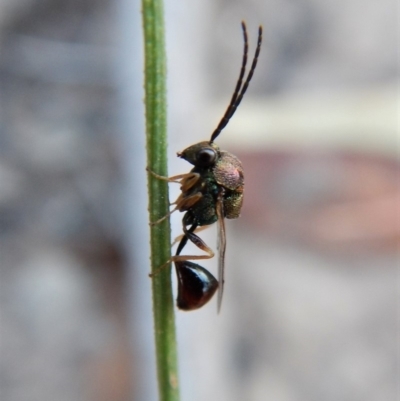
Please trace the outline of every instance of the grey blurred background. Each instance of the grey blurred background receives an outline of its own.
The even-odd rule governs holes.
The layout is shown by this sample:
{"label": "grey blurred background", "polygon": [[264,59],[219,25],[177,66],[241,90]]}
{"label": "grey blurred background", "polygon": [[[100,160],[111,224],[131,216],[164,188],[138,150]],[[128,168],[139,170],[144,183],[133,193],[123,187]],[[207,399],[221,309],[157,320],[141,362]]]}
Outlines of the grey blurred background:
{"label": "grey blurred background", "polygon": [[[239,72],[242,47],[240,20],[246,20],[253,52],[259,23],[264,26],[264,43],[255,76],[239,110],[217,143],[238,156],[244,164],[246,179],[245,203],[241,219],[227,222],[228,247],[225,297],[221,314],[217,316],[215,301],[193,313],[177,312],[182,400],[255,401],[392,401],[399,397],[399,270],[400,214],[399,179],[398,4],[393,0],[300,1],[278,0],[226,1],[194,0],[166,3],[170,175],[188,171],[191,166],[175,157],[176,152],[195,142],[208,139],[227,106]],[[142,74],[143,65],[140,3],[132,0],[0,0],[0,188],[1,340],[0,397],[2,401],[148,401],[157,399],[154,364],[148,249]],[[215,226],[201,236],[214,248]],[[180,215],[173,215],[173,237],[180,234]],[[203,264],[216,273],[216,260]],[[171,187],[171,201],[180,188]]]}

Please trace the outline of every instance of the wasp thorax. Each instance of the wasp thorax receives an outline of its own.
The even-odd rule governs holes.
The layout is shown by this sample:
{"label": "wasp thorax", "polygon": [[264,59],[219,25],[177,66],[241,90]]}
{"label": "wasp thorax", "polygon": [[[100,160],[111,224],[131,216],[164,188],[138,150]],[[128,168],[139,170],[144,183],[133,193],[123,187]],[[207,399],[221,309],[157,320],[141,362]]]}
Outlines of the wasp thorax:
{"label": "wasp thorax", "polygon": [[205,141],[191,146],[187,148],[177,155],[190,163],[196,166],[201,167],[209,167],[215,165],[219,158],[219,148],[216,144]]}

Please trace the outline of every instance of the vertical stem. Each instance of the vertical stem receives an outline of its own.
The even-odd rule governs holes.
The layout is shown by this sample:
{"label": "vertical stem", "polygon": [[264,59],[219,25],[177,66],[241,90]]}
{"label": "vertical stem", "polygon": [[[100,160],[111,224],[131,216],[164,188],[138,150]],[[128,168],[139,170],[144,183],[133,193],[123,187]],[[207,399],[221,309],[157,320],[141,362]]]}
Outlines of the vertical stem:
{"label": "vertical stem", "polygon": [[[148,167],[153,171],[163,176],[167,176],[167,159],[166,152],[167,148],[166,133],[166,61],[165,50],[163,4],[162,0],[142,0],[145,56],[145,96],[146,118],[146,132]],[[171,270],[169,265],[152,278],[153,304],[157,368],[159,389],[160,401],[179,401],[177,365],[177,356],[175,332],[174,309],[171,286]],[[161,223],[151,227],[151,263],[153,272],[170,258],[170,250],[171,244],[169,218]],[[154,221],[167,214],[169,209],[168,182],[157,179],[148,173],[149,209],[150,221]]]}

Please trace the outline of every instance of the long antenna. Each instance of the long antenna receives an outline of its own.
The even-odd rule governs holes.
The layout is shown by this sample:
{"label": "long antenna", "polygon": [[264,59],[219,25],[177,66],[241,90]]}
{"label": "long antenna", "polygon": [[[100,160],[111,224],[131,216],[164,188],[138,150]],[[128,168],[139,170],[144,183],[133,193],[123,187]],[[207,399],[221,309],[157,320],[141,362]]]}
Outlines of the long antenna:
{"label": "long antenna", "polygon": [[238,80],[233,94],[229,105],[225,113],[217,127],[214,131],[211,136],[210,143],[212,143],[226,126],[238,107],[248,87],[254,73],[257,63],[261,48],[262,38],[262,26],[259,25],[257,46],[250,70],[246,79],[242,87],[242,84],[247,62],[248,50],[248,37],[247,32],[246,25],[243,20],[241,24],[243,33],[244,41],[244,49],[241,68]]}

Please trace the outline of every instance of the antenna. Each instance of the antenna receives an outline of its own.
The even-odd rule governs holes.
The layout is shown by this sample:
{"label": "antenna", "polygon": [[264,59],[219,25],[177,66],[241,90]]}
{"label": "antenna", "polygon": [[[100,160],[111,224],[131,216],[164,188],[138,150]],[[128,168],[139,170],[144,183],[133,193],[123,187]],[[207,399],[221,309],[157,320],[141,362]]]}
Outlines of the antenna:
{"label": "antenna", "polygon": [[238,80],[235,89],[228,107],[224,115],[219,123],[217,127],[214,131],[211,136],[210,143],[212,143],[226,126],[238,107],[241,102],[244,95],[248,87],[254,73],[257,63],[261,48],[262,38],[262,26],[259,26],[258,35],[257,47],[254,56],[251,67],[243,86],[242,85],[243,79],[245,72],[247,62],[248,50],[248,37],[247,32],[246,25],[243,20],[241,24],[242,28],[244,41],[244,48],[241,68]]}

